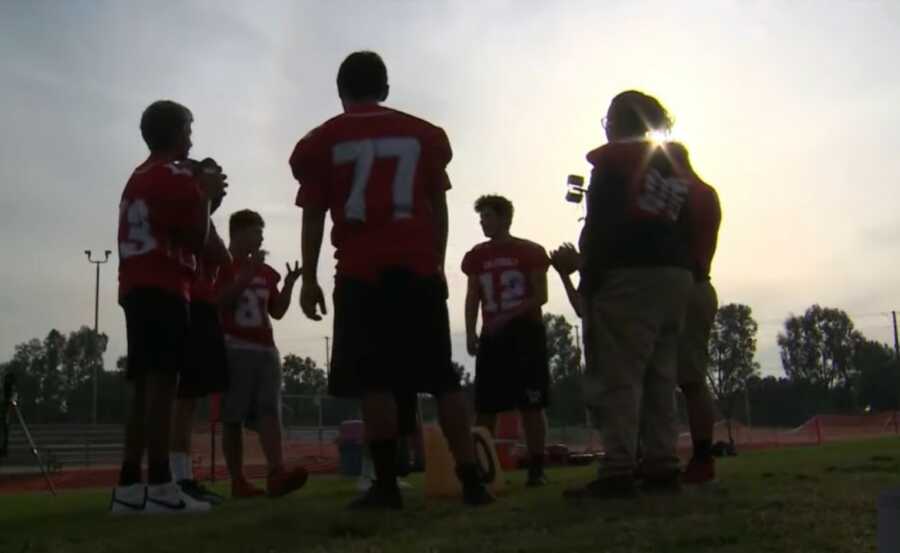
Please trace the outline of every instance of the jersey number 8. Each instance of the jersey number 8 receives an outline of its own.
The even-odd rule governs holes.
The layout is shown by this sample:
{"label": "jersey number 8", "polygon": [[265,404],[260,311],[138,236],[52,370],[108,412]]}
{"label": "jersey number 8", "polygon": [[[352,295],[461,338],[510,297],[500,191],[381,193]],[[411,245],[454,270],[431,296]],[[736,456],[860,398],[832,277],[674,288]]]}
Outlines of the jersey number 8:
{"label": "jersey number 8", "polygon": [[123,200],[120,206],[120,217],[124,217],[127,223],[127,239],[119,243],[119,254],[122,259],[144,254],[157,247],[157,242],[152,233],[149,218],[149,210],[144,200],[138,199],[133,201]]}

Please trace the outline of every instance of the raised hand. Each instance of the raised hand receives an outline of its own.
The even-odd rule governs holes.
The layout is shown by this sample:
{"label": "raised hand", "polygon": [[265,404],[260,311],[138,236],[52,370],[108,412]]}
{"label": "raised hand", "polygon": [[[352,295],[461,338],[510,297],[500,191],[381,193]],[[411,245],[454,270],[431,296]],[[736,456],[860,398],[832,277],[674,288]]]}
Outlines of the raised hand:
{"label": "raised hand", "polygon": [[293,285],[296,281],[302,274],[302,269],[299,264],[296,260],[292,269],[290,263],[286,263],[286,267],[285,284]]}

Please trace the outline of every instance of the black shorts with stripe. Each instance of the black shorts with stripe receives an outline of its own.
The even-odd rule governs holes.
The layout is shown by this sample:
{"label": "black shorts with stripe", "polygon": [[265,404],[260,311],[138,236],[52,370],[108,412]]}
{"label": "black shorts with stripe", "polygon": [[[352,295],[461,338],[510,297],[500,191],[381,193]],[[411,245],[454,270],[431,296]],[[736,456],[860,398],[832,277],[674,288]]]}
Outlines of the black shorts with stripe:
{"label": "black shorts with stripe", "polygon": [[328,383],[329,394],[339,397],[359,398],[367,391],[392,391],[398,397],[418,392],[440,395],[460,389],[460,375],[454,370],[452,362],[446,282],[439,276],[421,276],[404,269],[385,270],[373,282],[338,275],[334,293],[334,339]]}
{"label": "black shorts with stripe", "polygon": [[546,407],[549,403],[549,369],[545,327],[542,321],[518,318],[511,321],[495,335],[482,334],[476,361],[475,392],[475,405],[477,413],[497,413],[514,409],[536,409]]}

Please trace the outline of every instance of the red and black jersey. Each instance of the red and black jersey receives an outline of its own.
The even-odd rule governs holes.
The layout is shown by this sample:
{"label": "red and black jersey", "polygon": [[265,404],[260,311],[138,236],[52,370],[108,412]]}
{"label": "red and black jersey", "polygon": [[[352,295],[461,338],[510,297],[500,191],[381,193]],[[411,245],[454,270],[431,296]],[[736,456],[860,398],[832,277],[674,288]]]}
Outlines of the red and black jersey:
{"label": "red and black jersey", "polygon": [[[544,247],[525,239],[511,238],[503,241],[488,241],[477,245],[464,256],[461,269],[468,277],[476,277],[480,285],[483,324],[489,324],[493,318],[502,313],[515,309],[524,301],[532,297],[534,292],[529,275],[536,271],[547,272],[550,262]],[[525,316],[539,320],[542,313],[538,310]]]}
{"label": "red and black jersey", "polygon": [[124,298],[133,288],[155,288],[170,292],[188,301],[196,264],[194,253],[185,243],[183,237],[199,232],[207,204],[189,165],[183,162],[148,162],[136,168],[123,191],[119,208],[118,240],[119,260],[119,299]]}
{"label": "red and black jersey", "polygon": [[[279,292],[277,286],[281,279],[277,271],[267,264],[262,264],[250,283],[241,293],[232,307],[220,309],[222,327],[226,337],[234,338],[257,345],[274,347],[274,338],[269,313],[270,304]],[[243,261],[235,260],[230,264],[221,266],[216,282],[216,290],[220,290],[232,284],[241,268]]]}
{"label": "red and black jersey", "polygon": [[708,280],[712,261],[716,250],[718,234],[721,221],[721,209],[717,193],[714,188],[696,177],[694,184],[694,190],[690,197],[690,204],[692,224],[691,250],[694,263],[694,270],[695,278],[699,280]]}
{"label": "red and black jersey", "polygon": [[588,194],[588,203],[582,245],[586,263],[587,290],[592,289],[601,278],[604,271],[617,268],[641,266],[672,266],[694,270],[691,248],[692,225],[689,200],[697,179],[687,164],[687,151],[678,143],[655,144],[649,141],[623,141],[610,143],[588,153],[587,159],[594,167]]}
{"label": "red and black jersey", "polygon": [[336,249],[337,273],[371,280],[386,267],[404,267],[424,276],[438,272],[439,253],[436,249],[435,222],[429,197],[438,188],[449,189],[445,169],[452,157],[448,138],[442,129],[416,117],[375,104],[354,107],[310,132],[297,144],[290,159],[291,168],[300,185],[296,200],[298,206],[330,210],[333,223],[332,242]]}

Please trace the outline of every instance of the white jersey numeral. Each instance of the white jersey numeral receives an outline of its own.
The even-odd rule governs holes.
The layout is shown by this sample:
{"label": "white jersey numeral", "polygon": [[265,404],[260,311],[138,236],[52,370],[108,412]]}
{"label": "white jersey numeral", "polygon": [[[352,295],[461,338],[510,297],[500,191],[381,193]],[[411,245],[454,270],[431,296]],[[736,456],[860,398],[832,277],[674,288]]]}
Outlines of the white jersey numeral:
{"label": "white jersey numeral", "polygon": [[353,178],[350,193],[344,207],[345,217],[349,220],[364,222],[366,218],[366,193],[373,165],[377,158],[397,158],[397,165],[392,184],[393,214],[394,220],[412,217],[413,201],[413,186],[421,148],[418,139],[411,137],[392,137],[341,142],[335,145],[332,152],[334,165],[354,162]]}
{"label": "white jersey numeral", "polygon": [[144,200],[138,199],[131,202],[124,199],[120,205],[120,217],[124,217],[128,228],[127,239],[119,243],[119,254],[121,259],[144,254],[156,248],[158,244],[152,233],[149,218],[149,210]]}
{"label": "white jersey numeral", "polygon": [[656,169],[648,171],[643,186],[637,201],[640,209],[653,215],[661,215],[673,222],[677,220],[688,195],[688,184],[676,177],[664,178]]}
{"label": "white jersey numeral", "polygon": [[268,326],[268,319],[265,315],[263,306],[267,305],[269,294],[269,290],[263,289],[245,289],[240,296],[235,311],[235,322],[237,326],[244,328],[257,328],[263,326]]}
{"label": "white jersey numeral", "polygon": [[482,288],[482,295],[483,307],[486,312],[493,313],[499,311],[505,311],[516,307],[522,303],[526,294],[526,277],[520,270],[507,270],[500,274],[500,302],[498,307],[495,294],[493,278],[491,273],[482,273],[479,278]]}

